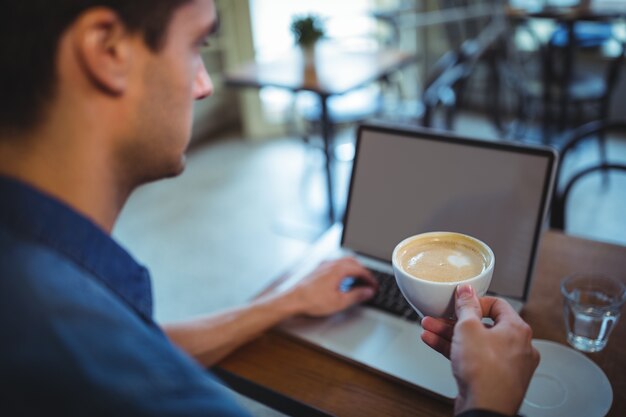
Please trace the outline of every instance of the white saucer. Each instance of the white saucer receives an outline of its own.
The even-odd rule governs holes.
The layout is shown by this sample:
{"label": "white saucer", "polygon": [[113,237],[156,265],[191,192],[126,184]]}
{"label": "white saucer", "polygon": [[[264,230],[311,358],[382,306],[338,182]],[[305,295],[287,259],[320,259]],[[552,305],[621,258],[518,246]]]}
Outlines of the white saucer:
{"label": "white saucer", "polygon": [[541,354],[540,363],[534,375],[519,413],[528,417],[604,417],[610,409],[613,397],[612,388],[608,379],[602,370],[593,362],[581,353],[563,345],[554,342],[543,340],[533,340],[533,345]]}

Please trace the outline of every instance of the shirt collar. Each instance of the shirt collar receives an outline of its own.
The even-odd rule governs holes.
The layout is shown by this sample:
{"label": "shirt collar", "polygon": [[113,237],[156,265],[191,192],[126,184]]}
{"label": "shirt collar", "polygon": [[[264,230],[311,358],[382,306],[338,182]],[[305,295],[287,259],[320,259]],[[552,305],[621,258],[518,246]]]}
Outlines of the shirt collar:
{"label": "shirt collar", "polygon": [[0,224],[27,238],[34,240],[56,250],[87,270],[98,280],[121,298],[145,320],[152,321],[152,297],[150,277],[147,269],[140,265],[118,244],[106,233],[90,220],[55,198],[16,180],[0,176],[0,194],[2,202],[0,206]]}

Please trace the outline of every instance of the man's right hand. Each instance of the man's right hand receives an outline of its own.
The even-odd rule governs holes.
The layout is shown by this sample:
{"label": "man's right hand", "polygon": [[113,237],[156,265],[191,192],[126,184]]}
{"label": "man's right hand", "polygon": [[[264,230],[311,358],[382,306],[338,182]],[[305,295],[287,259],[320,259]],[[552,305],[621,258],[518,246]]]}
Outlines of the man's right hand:
{"label": "man's right hand", "polygon": [[[374,296],[378,288],[378,283],[371,273],[355,259],[347,257],[338,260],[323,262],[284,296],[290,299],[295,314],[302,314],[315,317],[327,316],[341,311],[355,304],[366,301]],[[361,285],[352,288],[348,291],[342,291],[342,283],[347,277],[355,278],[361,281]]]}
{"label": "man's right hand", "polygon": [[[457,382],[459,393],[455,403],[455,415],[471,409],[481,409],[493,411],[512,416],[518,412],[533,374],[539,363],[539,352],[531,345],[532,331],[507,302],[493,297],[484,297],[479,300],[470,285],[460,285],[456,292],[456,314],[458,318],[457,322],[429,317],[422,319],[422,341],[451,360],[453,373]],[[484,316],[494,319],[493,327],[487,327],[480,321]]]}

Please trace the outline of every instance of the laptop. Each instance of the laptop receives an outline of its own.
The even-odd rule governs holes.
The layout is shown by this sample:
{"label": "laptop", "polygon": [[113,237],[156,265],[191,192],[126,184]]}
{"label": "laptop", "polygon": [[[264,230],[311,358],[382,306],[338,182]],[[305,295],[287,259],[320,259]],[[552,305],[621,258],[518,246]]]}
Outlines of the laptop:
{"label": "laptop", "polygon": [[419,319],[400,294],[391,267],[391,254],[396,244],[408,236],[428,231],[455,231],[476,237],[489,245],[495,253],[496,263],[489,294],[507,299],[517,311],[521,310],[528,296],[540,238],[544,226],[554,180],[557,156],[554,150],[544,147],[473,139],[425,129],[371,124],[358,127],[354,160],[343,227],[337,224],[325,234],[303,262],[276,288],[285,289],[296,283],[322,261],[349,255],[354,256],[375,274],[381,287],[374,300],[328,318],[296,318],[281,325],[281,330],[325,350],[393,378],[421,388],[437,396],[453,399],[458,393],[448,360],[421,342]]}

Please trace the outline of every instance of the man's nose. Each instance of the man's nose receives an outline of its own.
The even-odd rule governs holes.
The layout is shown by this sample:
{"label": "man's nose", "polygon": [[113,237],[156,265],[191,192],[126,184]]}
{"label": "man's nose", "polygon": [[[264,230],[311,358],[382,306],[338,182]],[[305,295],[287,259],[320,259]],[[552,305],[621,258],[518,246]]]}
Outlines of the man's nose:
{"label": "man's nose", "polygon": [[201,62],[200,67],[196,76],[195,83],[195,92],[194,97],[197,101],[205,98],[213,94],[213,84],[210,77],[205,68],[204,62]]}

